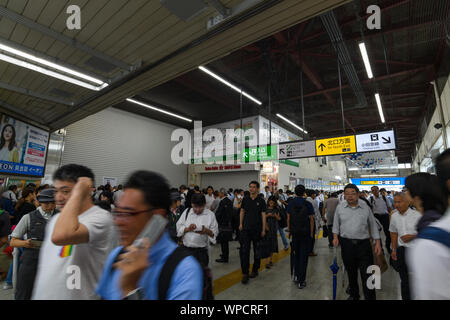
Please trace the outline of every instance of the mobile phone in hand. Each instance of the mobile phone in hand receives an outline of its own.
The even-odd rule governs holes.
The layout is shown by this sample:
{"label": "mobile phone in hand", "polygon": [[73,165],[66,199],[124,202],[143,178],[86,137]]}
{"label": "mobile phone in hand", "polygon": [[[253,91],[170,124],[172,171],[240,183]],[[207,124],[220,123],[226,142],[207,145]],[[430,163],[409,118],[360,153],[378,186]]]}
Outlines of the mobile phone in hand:
{"label": "mobile phone in hand", "polygon": [[141,247],[143,238],[148,238],[151,246],[153,246],[157,239],[161,236],[165,229],[168,223],[168,219],[158,214],[154,214],[142,231],[132,245],[136,247]]}

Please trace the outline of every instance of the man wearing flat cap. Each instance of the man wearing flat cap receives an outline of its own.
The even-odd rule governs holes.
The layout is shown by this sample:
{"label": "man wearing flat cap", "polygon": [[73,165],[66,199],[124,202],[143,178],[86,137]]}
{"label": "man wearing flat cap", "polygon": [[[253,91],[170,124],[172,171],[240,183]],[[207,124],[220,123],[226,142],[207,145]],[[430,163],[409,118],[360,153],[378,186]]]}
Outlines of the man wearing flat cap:
{"label": "man wearing flat cap", "polygon": [[44,189],[37,198],[40,205],[37,209],[23,216],[11,235],[11,239],[10,246],[17,248],[23,248],[22,260],[18,272],[17,282],[15,296],[15,300],[31,300],[34,282],[37,271],[38,262],[40,250],[40,244],[44,239],[46,225],[52,216],[57,213],[55,209],[56,207],[54,196],[54,189]]}

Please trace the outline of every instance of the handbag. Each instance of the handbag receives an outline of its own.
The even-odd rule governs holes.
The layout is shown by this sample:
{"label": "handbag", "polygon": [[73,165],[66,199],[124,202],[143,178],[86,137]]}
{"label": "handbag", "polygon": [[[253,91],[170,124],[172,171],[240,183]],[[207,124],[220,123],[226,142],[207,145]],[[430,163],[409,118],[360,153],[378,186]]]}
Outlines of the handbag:
{"label": "handbag", "polygon": [[381,273],[383,273],[387,271],[389,267],[384,255],[383,251],[378,255],[375,254],[375,245],[372,240],[371,242],[373,257],[375,266],[376,264],[380,269]]}
{"label": "handbag", "polygon": [[323,225],[323,238],[327,238],[328,237],[328,233],[329,231],[327,226],[325,225]]}
{"label": "handbag", "polygon": [[256,255],[258,259],[264,259],[270,257],[271,251],[271,243],[270,239],[266,236],[265,236],[259,240],[256,247]]}
{"label": "handbag", "polygon": [[217,241],[219,242],[226,241],[232,241],[233,232],[233,228],[230,226],[219,227],[219,233],[217,237]]}

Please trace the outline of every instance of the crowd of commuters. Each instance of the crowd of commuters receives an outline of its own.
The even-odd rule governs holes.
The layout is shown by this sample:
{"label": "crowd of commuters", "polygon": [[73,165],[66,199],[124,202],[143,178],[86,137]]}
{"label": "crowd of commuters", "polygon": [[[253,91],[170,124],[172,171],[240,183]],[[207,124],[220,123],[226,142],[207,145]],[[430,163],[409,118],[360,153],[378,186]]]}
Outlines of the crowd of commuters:
{"label": "crowd of commuters", "polygon": [[[328,192],[308,189],[298,184],[293,191],[265,187],[261,191],[259,182],[251,180],[247,190],[206,187],[202,191],[199,186],[171,188],[165,178],[154,172],[140,171],[131,174],[124,185],[94,187],[95,176],[90,169],[80,165],[69,165],[59,168],[53,176],[53,185],[38,186],[30,184],[23,188],[12,185],[2,194],[0,216],[0,246],[17,249],[18,255],[15,300],[98,299],[118,300],[123,299],[212,299],[211,257],[220,263],[229,263],[231,258],[229,246],[230,241],[239,241],[239,258],[244,285],[259,275],[262,260],[266,268],[274,267],[274,255],[280,251],[278,234],[285,251],[291,249],[291,279],[300,290],[307,287],[308,260],[318,254],[313,250],[321,229],[330,249],[340,248],[349,284],[347,291],[351,300],[359,300],[358,271],[361,277],[364,299],[376,299],[375,289],[365,285],[369,277],[366,269],[377,263],[377,257],[386,255],[399,275],[402,299],[450,299],[450,224],[448,208],[450,197],[450,150],[446,150],[436,161],[437,176],[422,172],[407,177],[404,191],[395,193],[373,186],[370,193],[350,184],[342,191]],[[12,262],[6,276],[5,290],[12,288]],[[211,256],[211,245],[220,244],[220,257]],[[253,265],[250,271],[250,254],[253,246]]]}

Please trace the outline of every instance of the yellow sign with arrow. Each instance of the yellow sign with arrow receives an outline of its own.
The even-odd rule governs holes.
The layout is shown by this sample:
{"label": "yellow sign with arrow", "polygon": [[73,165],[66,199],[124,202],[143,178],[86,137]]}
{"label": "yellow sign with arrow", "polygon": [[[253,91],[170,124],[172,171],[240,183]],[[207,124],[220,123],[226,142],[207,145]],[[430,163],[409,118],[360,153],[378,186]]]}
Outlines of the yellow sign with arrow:
{"label": "yellow sign with arrow", "polygon": [[354,135],[349,136],[339,137],[316,140],[316,156],[323,156],[343,154],[356,153],[357,152],[356,147],[356,140]]}

